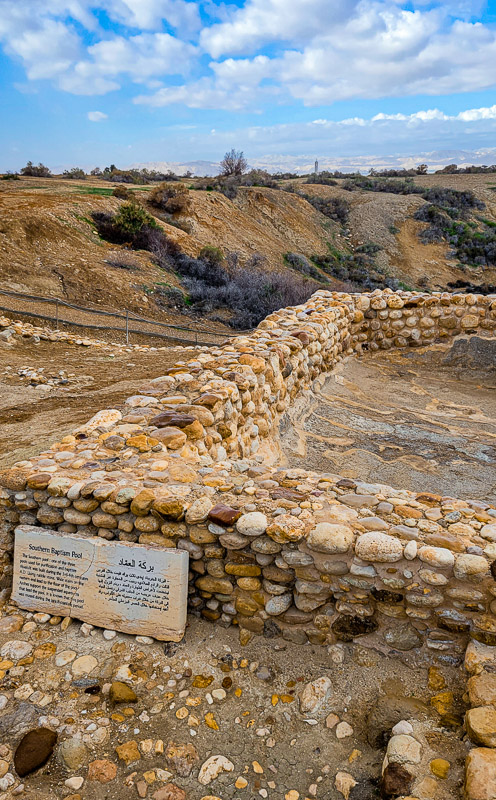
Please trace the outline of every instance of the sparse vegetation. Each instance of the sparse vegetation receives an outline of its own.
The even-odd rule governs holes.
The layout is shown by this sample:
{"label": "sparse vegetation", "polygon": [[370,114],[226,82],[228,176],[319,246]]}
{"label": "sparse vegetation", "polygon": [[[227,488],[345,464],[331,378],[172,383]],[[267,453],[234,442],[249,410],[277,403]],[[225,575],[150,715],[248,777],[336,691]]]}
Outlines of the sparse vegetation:
{"label": "sparse vegetation", "polygon": [[173,183],[163,182],[153,188],[148,197],[149,203],[156,208],[163,210],[170,214],[185,212],[189,206],[188,190],[184,184],[178,183]]}
{"label": "sparse vegetation", "polygon": [[13,172],[9,170],[1,176],[1,180],[10,181],[16,181],[20,180],[19,174],[17,172]]}
{"label": "sparse vegetation", "polygon": [[315,256],[311,259],[319,268],[335,279],[349,283],[349,291],[367,291],[379,288],[387,288],[397,289],[399,284],[396,279],[388,277],[375,261],[375,254],[382,248],[374,243],[367,243],[356,249],[354,253],[343,253],[329,245],[329,254],[322,256]]}
{"label": "sparse vegetation", "polygon": [[125,185],[119,184],[111,191],[112,196],[125,200],[129,200],[131,197],[131,193],[129,189]]}
{"label": "sparse vegetation", "polygon": [[20,170],[20,173],[25,176],[32,177],[51,177],[52,173],[51,173],[50,169],[40,162],[37,166],[32,163],[34,162],[28,161],[25,167]]}
{"label": "sparse vegetation", "polygon": [[75,179],[82,180],[86,179],[86,173],[82,168],[74,167],[72,169],[66,170],[61,174],[64,179]]}
{"label": "sparse vegetation", "polygon": [[321,171],[323,172],[313,174],[308,177],[305,182],[308,184],[313,184],[333,186],[337,185],[337,182],[334,178],[331,173],[326,171]]}
{"label": "sparse vegetation", "polygon": [[347,222],[349,216],[350,208],[349,204],[343,197],[328,197],[312,196],[301,193],[301,196],[305,198],[313,207],[325,216],[343,225]]}
{"label": "sparse vegetation", "polygon": [[230,312],[229,324],[236,329],[254,327],[268,314],[279,308],[304,302],[316,289],[315,282],[284,273],[271,273],[267,271],[263,258],[257,253],[242,266],[238,255],[230,253],[224,258],[222,252],[212,247],[204,248],[199,258],[194,258],[182,253],[178,245],[170,240],[145,209],[133,203],[124,203],[115,215],[104,212],[95,212],[92,217],[101,237],[116,243],[124,243],[135,249],[145,249],[151,252],[161,268],[179,276],[188,295],[188,300],[192,311],[206,315],[220,308]]}
{"label": "sparse vegetation", "polygon": [[246,172],[248,165],[244,155],[243,151],[236,151],[234,148],[230,151],[226,152],[220,164],[220,174],[226,177],[231,176],[239,176]]}
{"label": "sparse vegetation", "polygon": [[278,189],[282,188],[270,173],[263,170],[251,170],[247,173],[242,175],[218,176],[215,178],[205,178],[200,180],[195,187],[196,189],[210,191],[217,191],[223,194],[230,199],[234,199],[237,195],[239,187],[260,187]]}
{"label": "sparse vegetation", "polygon": [[285,254],[285,261],[289,267],[320,282],[327,283],[329,282],[328,278],[321,273],[304,255],[290,252],[290,253]]}
{"label": "sparse vegetation", "polygon": [[435,174],[477,174],[496,173],[496,163],[490,166],[482,165],[479,166],[473,165],[465,167],[458,167],[457,164],[450,164],[439,170],[437,170]]}

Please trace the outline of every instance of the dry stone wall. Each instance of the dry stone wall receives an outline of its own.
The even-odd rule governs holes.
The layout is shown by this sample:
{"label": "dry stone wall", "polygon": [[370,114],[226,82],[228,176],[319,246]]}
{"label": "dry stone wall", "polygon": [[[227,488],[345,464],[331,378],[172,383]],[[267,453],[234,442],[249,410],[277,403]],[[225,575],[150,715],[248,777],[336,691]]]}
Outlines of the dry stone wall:
{"label": "dry stone wall", "polygon": [[321,383],[343,357],[380,349],[424,345],[464,332],[494,335],[496,324],[496,296],[407,293],[378,290],[370,294],[316,293],[306,304],[272,314],[249,336],[239,336],[220,348],[211,348],[187,362],[180,362],[127,399],[122,409],[106,409],[34,460],[17,463],[0,477],[2,587],[10,589],[13,532],[17,524],[44,526],[62,535],[70,533],[184,549],[190,553],[189,610],[222,625],[238,624],[242,643],[259,634],[298,643],[329,644],[363,635],[386,649],[407,650],[424,645],[449,661],[461,655],[468,639],[496,646],[496,509],[485,503],[405,490],[280,466],[277,439],[279,420],[294,402]]}

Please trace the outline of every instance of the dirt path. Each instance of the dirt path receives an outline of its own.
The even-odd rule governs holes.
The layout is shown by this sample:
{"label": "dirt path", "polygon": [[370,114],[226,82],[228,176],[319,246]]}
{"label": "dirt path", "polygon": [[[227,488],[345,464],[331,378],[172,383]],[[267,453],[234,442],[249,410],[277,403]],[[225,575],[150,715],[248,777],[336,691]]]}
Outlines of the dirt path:
{"label": "dirt path", "polygon": [[[150,352],[131,351],[112,354],[107,350],[81,347],[57,342],[41,342],[37,344],[19,341],[13,347],[0,342],[0,468],[6,468],[16,461],[28,459],[73,430],[101,409],[119,404],[136,390],[141,381],[162,375],[163,371],[185,355],[193,357],[195,350],[171,347],[170,351]],[[28,367],[37,368],[44,367],[46,376],[57,376],[62,369],[68,376],[67,384],[51,388],[29,386],[29,378],[19,376],[17,371]]]}

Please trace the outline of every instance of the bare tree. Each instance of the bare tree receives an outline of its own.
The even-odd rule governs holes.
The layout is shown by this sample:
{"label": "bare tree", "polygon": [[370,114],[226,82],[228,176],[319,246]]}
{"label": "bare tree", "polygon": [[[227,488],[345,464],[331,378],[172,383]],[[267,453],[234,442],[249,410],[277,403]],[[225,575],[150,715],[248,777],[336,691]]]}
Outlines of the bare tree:
{"label": "bare tree", "polygon": [[234,148],[225,154],[224,157],[220,163],[221,172],[220,174],[224,176],[231,176],[233,175],[238,176],[243,174],[247,169],[248,165],[244,155],[243,151],[236,151]]}

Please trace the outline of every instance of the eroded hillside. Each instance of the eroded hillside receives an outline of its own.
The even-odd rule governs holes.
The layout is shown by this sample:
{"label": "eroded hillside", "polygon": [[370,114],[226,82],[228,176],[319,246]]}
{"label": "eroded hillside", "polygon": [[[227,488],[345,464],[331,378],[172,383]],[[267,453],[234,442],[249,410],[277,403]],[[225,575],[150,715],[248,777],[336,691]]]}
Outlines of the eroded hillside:
{"label": "eroded hillside", "polygon": [[[257,252],[264,257],[266,270],[287,271],[286,253],[302,254],[312,266],[309,276],[333,289],[346,288],[347,275],[313,266],[313,256],[352,257],[363,246],[377,249],[361,273],[377,268],[379,278],[399,280],[405,287],[439,289],[459,281],[480,285],[496,284],[496,269],[459,266],[445,242],[422,243],[418,236],[427,225],[412,218],[425,201],[420,196],[345,190],[340,182],[335,186],[313,185],[297,180],[292,191],[270,188],[242,187],[232,200],[217,191],[188,191],[188,208],[171,216],[168,220],[148,203],[150,187],[130,187],[134,197],[152,213],[168,235],[187,254],[195,257],[206,244],[239,254],[241,264]],[[96,232],[91,215],[95,212],[117,212],[123,201],[111,195],[115,186],[100,180],[27,179],[0,182],[0,282],[4,288],[60,297],[76,303],[94,303],[113,308],[124,308],[170,321],[188,320],[188,310],[157,302],[156,287],[180,288],[179,275],[159,267],[148,252],[132,250],[105,242]],[[471,189],[485,205],[483,217],[496,221],[496,178],[486,175],[421,176],[415,180],[423,186],[442,186],[459,190]],[[312,198],[342,198],[350,209],[345,223],[321,214],[302,194]]]}

